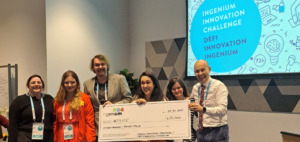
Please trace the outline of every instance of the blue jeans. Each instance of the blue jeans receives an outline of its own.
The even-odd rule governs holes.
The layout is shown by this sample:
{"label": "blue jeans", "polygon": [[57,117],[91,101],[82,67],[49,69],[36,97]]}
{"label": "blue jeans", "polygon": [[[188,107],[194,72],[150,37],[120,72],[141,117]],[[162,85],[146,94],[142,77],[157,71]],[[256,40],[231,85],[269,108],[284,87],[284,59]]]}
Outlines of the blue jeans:
{"label": "blue jeans", "polygon": [[225,125],[220,127],[204,128],[202,131],[202,132],[197,131],[197,142],[229,142],[229,134],[228,125]]}

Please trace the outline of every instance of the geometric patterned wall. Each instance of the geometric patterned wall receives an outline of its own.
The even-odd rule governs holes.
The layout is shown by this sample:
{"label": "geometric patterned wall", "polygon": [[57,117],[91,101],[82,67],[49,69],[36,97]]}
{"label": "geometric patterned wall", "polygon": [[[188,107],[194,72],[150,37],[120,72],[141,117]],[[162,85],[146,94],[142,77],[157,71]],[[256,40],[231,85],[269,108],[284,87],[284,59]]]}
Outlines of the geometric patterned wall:
{"label": "geometric patterned wall", "polygon": [[[232,110],[245,111],[268,112],[281,112],[300,113],[300,75],[294,78],[288,79],[275,78],[261,79],[257,78],[249,79],[225,79],[220,77],[216,78],[220,80],[227,86],[229,92],[228,101],[228,109]],[[197,83],[197,80],[190,80],[192,79],[185,80],[186,60],[186,38],[174,38],[176,39],[171,39],[147,42],[146,43],[146,69],[153,72],[158,78],[161,87],[165,92],[168,80],[175,76],[177,76],[184,80],[187,87],[188,92],[190,93],[194,84]]]}

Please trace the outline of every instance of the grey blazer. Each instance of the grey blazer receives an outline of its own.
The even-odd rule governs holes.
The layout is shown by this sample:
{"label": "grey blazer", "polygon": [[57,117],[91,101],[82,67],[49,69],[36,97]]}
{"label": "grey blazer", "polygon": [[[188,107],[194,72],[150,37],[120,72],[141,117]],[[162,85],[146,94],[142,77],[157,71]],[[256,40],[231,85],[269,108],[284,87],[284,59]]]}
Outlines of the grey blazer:
{"label": "grey blazer", "polygon": [[[128,84],[124,76],[123,75],[113,74],[109,74],[108,81],[108,94],[107,99],[114,104],[123,103],[128,103],[131,101],[132,97]],[[94,110],[95,124],[96,135],[98,135],[99,119],[99,110],[100,102],[95,93],[94,86],[95,88],[95,81],[96,77],[94,77],[84,82],[83,87],[84,85],[84,93],[88,94],[91,100],[93,107]]]}

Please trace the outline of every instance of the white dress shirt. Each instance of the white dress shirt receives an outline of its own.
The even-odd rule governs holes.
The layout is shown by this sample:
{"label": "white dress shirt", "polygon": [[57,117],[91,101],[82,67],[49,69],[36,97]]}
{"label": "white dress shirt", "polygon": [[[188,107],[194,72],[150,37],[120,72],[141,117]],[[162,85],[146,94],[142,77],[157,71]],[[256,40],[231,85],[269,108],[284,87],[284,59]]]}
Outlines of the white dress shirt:
{"label": "white dress shirt", "polygon": [[[195,99],[197,103],[197,100],[199,104],[200,100],[200,94],[199,94],[198,94],[198,89],[202,88],[198,86],[204,85],[205,86],[204,93],[204,99],[203,104],[205,108],[206,106],[206,111],[203,115],[203,127],[219,127],[227,124],[227,115],[228,95],[228,91],[226,86],[221,81],[214,79],[210,78],[207,82],[203,84],[197,83],[197,84],[193,86],[193,89],[190,97]],[[209,84],[210,80],[211,82],[209,86]],[[207,93],[208,90],[208,95]],[[193,120],[196,121],[198,120]]]}

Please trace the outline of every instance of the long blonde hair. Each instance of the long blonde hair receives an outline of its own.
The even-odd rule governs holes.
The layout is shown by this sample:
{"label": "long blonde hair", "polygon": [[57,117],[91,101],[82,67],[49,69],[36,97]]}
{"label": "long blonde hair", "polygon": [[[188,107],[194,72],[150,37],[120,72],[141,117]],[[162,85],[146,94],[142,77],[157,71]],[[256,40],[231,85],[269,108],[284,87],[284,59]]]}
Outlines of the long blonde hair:
{"label": "long blonde hair", "polygon": [[66,98],[66,90],[64,86],[64,82],[66,78],[70,76],[74,78],[75,79],[77,84],[77,88],[74,92],[75,95],[74,96],[69,104],[69,109],[73,111],[75,111],[79,110],[80,106],[80,99],[81,95],[80,88],[80,84],[79,79],[77,75],[74,71],[68,70],[63,74],[61,82],[59,91],[58,92],[56,98],[55,96],[55,101],[59,103],[63,103]]}

